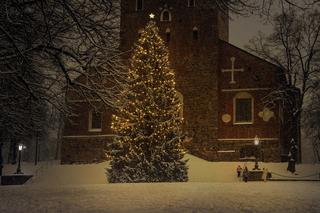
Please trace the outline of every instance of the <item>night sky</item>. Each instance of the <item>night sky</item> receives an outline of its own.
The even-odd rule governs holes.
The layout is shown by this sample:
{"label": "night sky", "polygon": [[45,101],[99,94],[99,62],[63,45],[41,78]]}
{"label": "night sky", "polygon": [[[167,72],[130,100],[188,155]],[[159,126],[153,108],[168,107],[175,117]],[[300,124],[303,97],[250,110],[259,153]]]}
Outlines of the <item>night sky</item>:
{"label": "night sky", "polygon": [[237,47],[244,48],[244,46],[248,44],[250,39],[257,35],[260,30],[263,33],[268,34],[273,31],[272,30],[272,26],[268,25],[264,25],[257,16],[243,17],[237,16],[233,15],[235,16],[232,16],[232,20],[230,21],[229,34],[229,42],[237,46]]}

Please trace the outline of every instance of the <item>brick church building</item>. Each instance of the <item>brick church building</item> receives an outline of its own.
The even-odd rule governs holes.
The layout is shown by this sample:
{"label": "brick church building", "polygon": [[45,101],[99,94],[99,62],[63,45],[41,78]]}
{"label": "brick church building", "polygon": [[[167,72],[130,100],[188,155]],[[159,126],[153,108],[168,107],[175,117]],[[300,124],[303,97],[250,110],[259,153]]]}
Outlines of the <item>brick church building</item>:
{"label": "brick church building", "polygon": [[[149,14],[153,12],[162,37],[166,41],[170,54],[170,63],[176,74],[176,83],[183,107],[185,145],[190,153],[208,160],[217,161],[236,161],[258,156],[260,160],[277,162],[288,153],[288,145],[291,138],[297,138],[298,128],[287,128],[289,119],[282,105],[278,103],[272,107],[265,107],[264,98],[274,89],[285,84],[284,76],[276,66],[228,43],[229,31],[229,18],[222,12],[204,5],[205,0],[121,0],[120,50],[130,52],[141,31],[149,20]],[[106,159],[107,144],[112,140],[111,123],[112,110],[96,113],[84,102],[78,99],[78,106],[74,109],[78,116],[77,125],[66,123],[63,136],[61,155],[61,163],[79,163],[98,162]],[[131,54],[127,54],[124,59],[129,60]]]}

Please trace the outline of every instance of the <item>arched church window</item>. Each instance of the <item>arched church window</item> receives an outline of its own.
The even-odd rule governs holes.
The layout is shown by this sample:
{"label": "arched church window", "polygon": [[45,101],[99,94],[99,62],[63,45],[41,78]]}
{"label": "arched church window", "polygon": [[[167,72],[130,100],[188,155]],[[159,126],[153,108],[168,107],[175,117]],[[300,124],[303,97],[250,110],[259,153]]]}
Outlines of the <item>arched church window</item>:
{"label": "arched church window", "polygon": [[250,94],[246,92],[241,92],[236,94],[233,101],[234,107],[234,124],[252,124],[254,120],[254,99],[251,94]]}
{"label": "arched church window", "polygon": [[183,118],[183,106],[184,102],[183,99],[183,95],[178,91],[177,90],[177,94],[180,104],[181,104],[181,108],[179,113],[179,117],[182,118]]}
{"label": "arched church window", "polygon": [[195,0],[188,0],[188,7],[195,7],[195,2],[196,4]]}
{"label": "arched church window", "polygon": [[171,21],[171,13],[166,9],[162,11],[161,15],[161,19],[159,20],[164,21],[169,21],[167,22]]}
{"label": "arched church window", "polygon": [[143,0],[136,0],[136,11],[140,11],[143,10],[143,4],[144,4]]}
{"label": "arched church window", "polygon": [[169,28],[167,28],[166,31],[166,42],[170,42],[171,38],[171,33]]}
{"label": "arched church window", "polygon": [[193,38],[194,40],[198,40],[198,29],[199,28],[195,27],[193,29]]}
{"label": "arched church window", "polygon": [[88,130],[91,132],[101,132],[102,130],[102,114],[101,112],[97,112],[93,110],[91,110],[89,111],[88,122]]}

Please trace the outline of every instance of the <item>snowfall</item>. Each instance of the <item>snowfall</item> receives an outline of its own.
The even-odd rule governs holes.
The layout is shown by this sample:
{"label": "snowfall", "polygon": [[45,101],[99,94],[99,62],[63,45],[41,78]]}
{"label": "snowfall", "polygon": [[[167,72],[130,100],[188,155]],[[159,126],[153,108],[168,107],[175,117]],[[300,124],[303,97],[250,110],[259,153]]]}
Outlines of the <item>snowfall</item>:
{"label": "snowfall", "polygon": [[[22,171],[26,174],[31,174],[35,176],[23,186],[0,186],[0,213],[39,212],[71,212],[80,213],[84,212],[129,213],[182,213],[243,212],[247,213],[252,212],[288,213],[295,212],[299,213],[308,212],[320,212],[320,180],[320,164],[297,164],[297,174],[292,174],[286,171],[286,163],[259,163],[260,167],[268,168],[276,181],[258,182],[243,182],[236,177],[235,170],[239,163],[242,167],[245,162],[209,162],[190,155],[185,156],[189,161],[189,181],[185,183],[152,183],[130,184],[108,184],[106,180],[105,168],[109,166],[108,162],[85,165],[61,165],[57,162],[42,162],[36,166],[30,163],[23,162]],[[4,173],[8,175],[14,173],[16,167],[11,165],[5,165]],[[247,162],[248,169],[254,167],[254,162]]]}

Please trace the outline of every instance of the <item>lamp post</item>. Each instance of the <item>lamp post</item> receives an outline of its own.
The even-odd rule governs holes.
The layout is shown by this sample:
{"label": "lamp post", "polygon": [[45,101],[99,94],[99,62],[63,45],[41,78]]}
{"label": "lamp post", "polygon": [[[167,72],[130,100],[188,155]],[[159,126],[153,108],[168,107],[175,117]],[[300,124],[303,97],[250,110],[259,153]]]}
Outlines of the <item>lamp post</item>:
{"label": "lamp post", "polygon": [[18,147],[18,152],[19,150],[18,157],[18,166],[15,174],[23,174],[21,171],[21,154],[24,147],[23,144],[19,144]]}
{"label": "lamp post", "polygon": [[36,131],[36,141],[35,154],[35,158],[34,165],[37,165],[38,164],[39,154],[39,149],[38,151],[39,147],[39,134],[40,130],[38,128]]}
{"label": "lamp post", "polygon": [[[254,170],[260,170],[258,163],[258,159],[257,150],[256,152],[255,161],[255,165],[253,169]],[[258,149],[259,144],[260,146],[260,141],[257,135],[256,135],[254,139],[254,144],[257,148]]]}
{"label": "lamp post", "polygon": [[3,144],[4,143],[0,142],[0,186],[2,183],[2,174],[3,164],[2,149]]}

